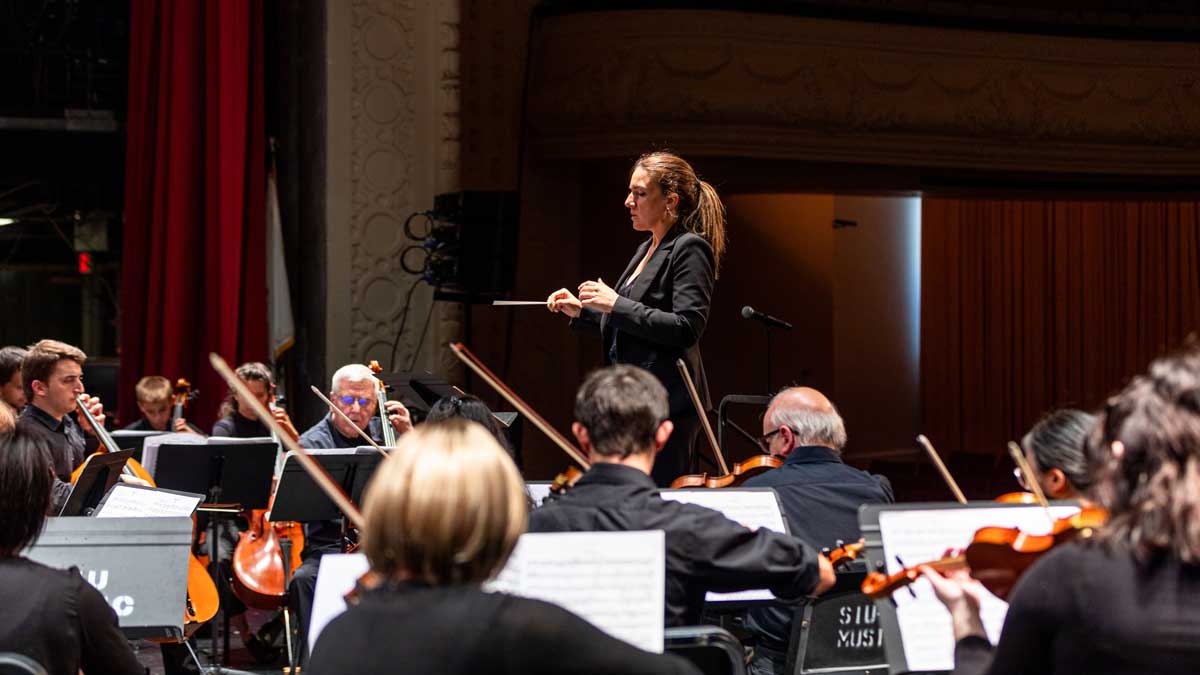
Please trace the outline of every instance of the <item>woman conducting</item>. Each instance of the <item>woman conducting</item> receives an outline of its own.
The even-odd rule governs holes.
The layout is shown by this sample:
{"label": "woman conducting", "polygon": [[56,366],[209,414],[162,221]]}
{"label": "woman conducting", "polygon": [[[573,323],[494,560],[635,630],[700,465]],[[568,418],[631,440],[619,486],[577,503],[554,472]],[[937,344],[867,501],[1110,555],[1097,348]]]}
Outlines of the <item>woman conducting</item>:
{"label": "woman conducting", "polygon": [[1086,452],[1094,481],[1089,496],[1110,515],[1107,524],[1091,537],[1059,546],[1038,560],[1020,579],[1012,593],[998,645],[993,649],[984,632],[979,611],[982,587],[963,572],[944,577],[929,567],[922,570],[950,612],[956,641],[954,674],[1085,673],[1096,675],[1177,674],[1200,673],[1200,350],[1196,348],[1157,360],[1106,405],[1089,437]]}
{"label": "woman conducting", "polygon": [[362,548],[372,569],[360,586],[359,601],[322,631],[306,671],[312,674],[473,673],[698,673],[690,663],[673,656],[647,653],[613,637],[554,604],[482,590],[481,584],[499,573],[527,525],[525,487],[512,461],[488,431],[476,423],[458,418],[425,424],[404,435],[373,478],[365,500]]}
{"label": "woman conducting", "polygon": [[601,333],[604,365],[619,363],[639,366],[655,374],[667,388],[675,431],[655,462],[653,478],[660,485],[667,485],[678,476],[690,471],[692,443],[700,423],[675,361],[683,358],[706,408],[710,402],[698,343],[707,323],[712,294],[725,246],[725,209],[713,186],[699,179],[690,164],[673,153],[661,151],[642,155],[633,166],[626,203],[633,229],[651,235],[637,250],[613,288],[600,279],[580,283],[577,296],[564,287],[547,297],[548,310],[570,316],[572,327]]}

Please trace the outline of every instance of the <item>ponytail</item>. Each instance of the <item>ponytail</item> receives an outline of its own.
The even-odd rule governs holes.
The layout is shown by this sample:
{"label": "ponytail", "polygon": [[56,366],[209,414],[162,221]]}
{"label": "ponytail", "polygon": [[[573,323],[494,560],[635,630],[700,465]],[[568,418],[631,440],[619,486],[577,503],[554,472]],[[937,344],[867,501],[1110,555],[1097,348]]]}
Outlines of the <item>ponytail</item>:
{"label": "ponytail", "polygon": [[714,257],[714,276],[719,278],[720,263],[726,247],[726,209],[714,187],[706,181],[699,180],[699,190],[696,207],[683,223],[686,229],[704,238],[712,246]]}

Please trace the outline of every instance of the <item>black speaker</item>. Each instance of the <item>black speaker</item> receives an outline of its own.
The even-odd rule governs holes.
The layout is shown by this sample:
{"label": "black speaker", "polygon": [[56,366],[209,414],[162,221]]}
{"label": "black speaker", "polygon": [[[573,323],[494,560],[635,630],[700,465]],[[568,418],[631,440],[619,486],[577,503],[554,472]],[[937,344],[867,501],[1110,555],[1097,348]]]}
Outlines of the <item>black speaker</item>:
{"label": "black speaker", "polygon": [[436,223],[430,234],[436,243],[431,249],[427,265],[427,277],[438,289],[436,299],[473,302],[489,302],[510,293],[514,286],[518,227],[518,194],[514,191],[462,191],[435,196],[432,218]]}

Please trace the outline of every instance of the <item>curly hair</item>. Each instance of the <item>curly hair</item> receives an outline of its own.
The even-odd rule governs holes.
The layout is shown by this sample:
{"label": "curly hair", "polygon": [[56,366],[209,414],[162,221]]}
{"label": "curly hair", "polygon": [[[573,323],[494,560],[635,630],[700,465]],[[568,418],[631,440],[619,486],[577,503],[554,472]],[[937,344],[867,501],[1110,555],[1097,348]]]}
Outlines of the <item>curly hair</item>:
{"label": "curly hair", "polygon": [[[1098,536],[1099,541],[1130,546],[1141,560],[1168,555],[1188,564],[1200,564],[1200,343],[1190,339],[1187,348],[1151,362],[1146,374],[1135,376],[1121,392],[1108,400],[1099,423],[1088,440],[1087,453],[1095,480],[1091,497],[1111,515],[1107,526]],[[1118,453],[1113,446],[1119,442],[1124,448]]]}

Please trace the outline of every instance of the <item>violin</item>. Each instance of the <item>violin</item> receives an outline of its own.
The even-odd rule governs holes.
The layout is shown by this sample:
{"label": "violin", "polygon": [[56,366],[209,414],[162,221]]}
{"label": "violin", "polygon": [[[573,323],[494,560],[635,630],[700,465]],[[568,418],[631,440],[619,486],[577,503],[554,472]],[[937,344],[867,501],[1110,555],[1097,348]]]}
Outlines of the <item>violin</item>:
{"label": "violin", "polygon": [[759,474],[782,465],[784,460],[772,455],[763,454],[754,456],[742,462],[734,464],[732,472],[728,466],[718,444],[695,386],[683,360],[677,358],[676,365],[689,392],[690,397],[720,468],[723,473],[717,476],[710,476],[705,472],[680,476],[671,483],[671,488],[689,488],[693,487],[710,488],[734,487]]}
{"label": "violin", "polygon": [[[378,385],[376,391],[377,405],[381,423],[381,430],[383,438],[383,445],[387,447],[394,447],[396,444],[395,429],[391,425],[386,408],[388,397],[387,385],[383,381],[377,377],[376,380]],[[383,369],[376,359],[369,362],[369,369],[377,376],[381,373]]]}
{"label": "violin", "polygon": [[583,471],[571,466],[558,475],[551,484],[551,491],[556,494],[560,494],[575,484],[592,465],[583,457],[583,453],[556,430],[530,406],[506,385],[461,343],[451,343],[450,348],[456,357],[513,406],[571,458]]}
{"label": "violin", "polygon": [[1056,520],[1048,533],[1039,535],[1029,534],[1016,527],[985,527],[976,532],[967,548],[961,553],[903,569],[890,575],[878,572],[869,573],[863,581],[861,589],[864,594],[874,599],[883,598],[917,580],[921,576],[920,567],[928,566],[938,571],[969,568],[971,576],[977,580],[991,593],[1001,599],[1006,599],[1021,575],[1043,555],[1059,545],[1078,539],[1087,539],[1107,521],[1108,515],[1104,509],[1086,506],[1078,513]]}
{"label": "violin", "polygon": [[849,566],[849,563],[857,559],[861,553],[865,546],[865,540],[860,538],[857,542],[847,544],[838,540],[836,549],[822,551],[822,555],[828,560],[835,571]]}

